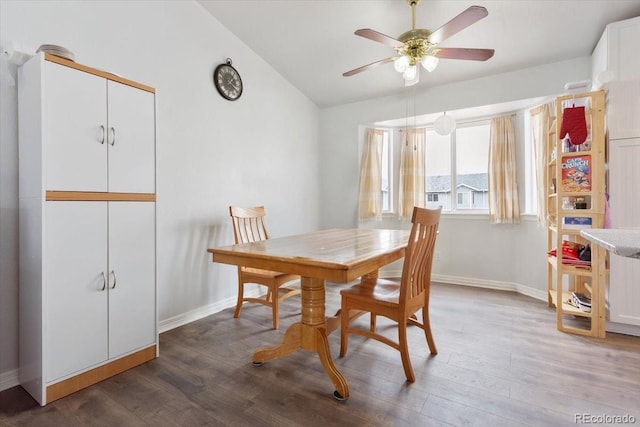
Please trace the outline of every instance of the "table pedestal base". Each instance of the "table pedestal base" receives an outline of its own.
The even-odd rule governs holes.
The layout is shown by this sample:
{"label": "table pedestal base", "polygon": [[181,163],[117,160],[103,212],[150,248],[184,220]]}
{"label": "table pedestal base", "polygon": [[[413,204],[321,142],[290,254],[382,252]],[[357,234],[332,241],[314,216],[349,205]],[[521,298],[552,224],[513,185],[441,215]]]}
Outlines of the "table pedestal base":
{"label": "table pedestal base", "polygon": [[349,387],[345,378],[335,365],[331,356],[328,338],[328,334],[339,328],[339,319],[333,318],[325,319],[325,295],[324,280],[313,278],[301,277],[302,321],[292,325],[288,328],[280,345],[273,347],[258,349],[253,356],[253,363],[259,365],[269,360],[286,356],[299,349],[316,352],[325,371],[333,383],[339,396],[334,394],[336,399],[343,400],[349,397]]}

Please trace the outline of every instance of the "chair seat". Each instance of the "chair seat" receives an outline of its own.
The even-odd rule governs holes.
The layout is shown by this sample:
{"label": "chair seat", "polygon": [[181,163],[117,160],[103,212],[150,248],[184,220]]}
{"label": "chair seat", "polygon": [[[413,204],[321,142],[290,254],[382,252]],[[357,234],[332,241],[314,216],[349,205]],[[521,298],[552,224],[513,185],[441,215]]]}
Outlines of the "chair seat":
{"label": "chair seat", "polygon": [[364,301],[371,301],[372,299],[376,301],[395,305],[399,304],[400,287],[400,283],[390,280],[382,279],[378,279],[374,284],[358,284],[343,290],[339,293],[353,299],[361,299]]}

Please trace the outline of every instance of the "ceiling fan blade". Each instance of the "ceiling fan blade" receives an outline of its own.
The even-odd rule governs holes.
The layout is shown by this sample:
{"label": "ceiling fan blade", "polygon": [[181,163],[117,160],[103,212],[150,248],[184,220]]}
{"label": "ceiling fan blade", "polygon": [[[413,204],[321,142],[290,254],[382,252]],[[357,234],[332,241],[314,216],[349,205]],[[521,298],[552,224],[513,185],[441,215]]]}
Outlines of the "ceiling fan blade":
{"label": "ceiling fan blade", "polygon": [[434,51],[434,55],[438,58],[451,59],[472,60],[481,61],[485,61],[492,57],[495,51],[492,49],[459,48],[439,48]]}
{"label": "ceiling fan blade", "polygon": [[486,8],[479,6],[472,6],[467,9],[430,34],[427,40],[433,44],[438,44],[462,30],[488,15],[488,12]]}
{"label": "ceiling fan blade", "polygon": [[404,45],[404,43],[400,41],[371,29],[365,28],[367,29],[360,29],[356,30],[354,34],[386,45],[395,48],[400,47]]}
{"label": "ceiling fan blade", "polygon": [[370,69],[389,62],[393,62],[395,58],[392,57],[384,59],[362,66],[344,73],[343,74],[345,77],[354,75],[366,70]]}

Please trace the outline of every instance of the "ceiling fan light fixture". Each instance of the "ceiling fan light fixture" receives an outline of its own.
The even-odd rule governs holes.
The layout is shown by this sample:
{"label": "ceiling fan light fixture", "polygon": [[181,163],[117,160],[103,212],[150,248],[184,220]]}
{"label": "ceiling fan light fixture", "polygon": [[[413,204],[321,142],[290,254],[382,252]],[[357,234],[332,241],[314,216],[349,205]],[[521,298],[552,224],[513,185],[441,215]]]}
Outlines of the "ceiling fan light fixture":
{"label": "ceiling fan light fixture", "polygon": [[447,116],[445,111],[442,116],[438,117],[433,124],[434,129],[438,134],[443,136],[451,134],[456,128],[456,120],[451,116]]}
{"label": "ceiling fan light fixture", "polygon": [[425,55],[420,61],[423,67],[429,72],[430,72],[434,71],[438,64],[439,60],[436,56],[430,55]]}
{"label": "ceiling fan light fixture", "polygon": [[408,68],[409,64],[409,58],[405,55],[401,55],[394,60],[394,67],[397,72],[404,73],[407,68]]}
{"label": "ceiling fan light fixture", "polygon": [[414,65],[409,65],[403,73],[403,78],[406,80],[414,80],[416,76],[417,72],[417,67]]}
{"label": "ceiling fan light fixture", "polygon": [[440,59],[458,59],[480,61],[485,61],[494,56],[494,49],[458,48],[444,48],[436,47],[442,42],[488,15],[488,11],[483,6],[471,6],[457,15],[435,31],[424,29],[416,28],[416,7],[422,0],[405,0],[412,9],[412,23],[411,30],[406,31],[396,38],[390,37],[369,28],[364,28],[354,31],[357,35],[388,46],[395,50],[395,55],[354,69],[343,73],[343,76],[352,76],[361,72],[393,61],[395,70],[403,75],[405,86],[418,83],[420,65],[429,72],[434,71]]}

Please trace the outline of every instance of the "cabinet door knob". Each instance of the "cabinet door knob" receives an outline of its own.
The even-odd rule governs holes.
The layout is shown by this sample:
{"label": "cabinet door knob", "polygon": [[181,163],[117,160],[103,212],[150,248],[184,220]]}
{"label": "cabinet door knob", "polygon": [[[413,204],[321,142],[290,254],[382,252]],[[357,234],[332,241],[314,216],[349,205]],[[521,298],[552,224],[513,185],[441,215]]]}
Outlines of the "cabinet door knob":
{"label": "cabinet door knob", "polygon": [[117,278],[114,270],[112,270],[111,273],[113,276],[114,280],[113,281],[113,285],[109,288],[111,289],[115,289],[117,280]]}
{"label": "cabinet door knob", "polygon": [[99,130],[97,133],[96,137],[98,141],[100,144],[104,144],[105,140],[105,127],[102,125],[100,125]]}
{"label": "cabinet door knob", "polygon": [[116,132],[114,127],[110,127],[109,129],[111,137],[110,145],[113,146],[115,145],[116,139]]}
{"label": "cabinet door knob", "polygon": [[103,281],[103,285],[101,289],[101,291],[104,291],[106,288],[106,281],[107,283],[106,277],[104,272],[100,273],[102,274]]}

